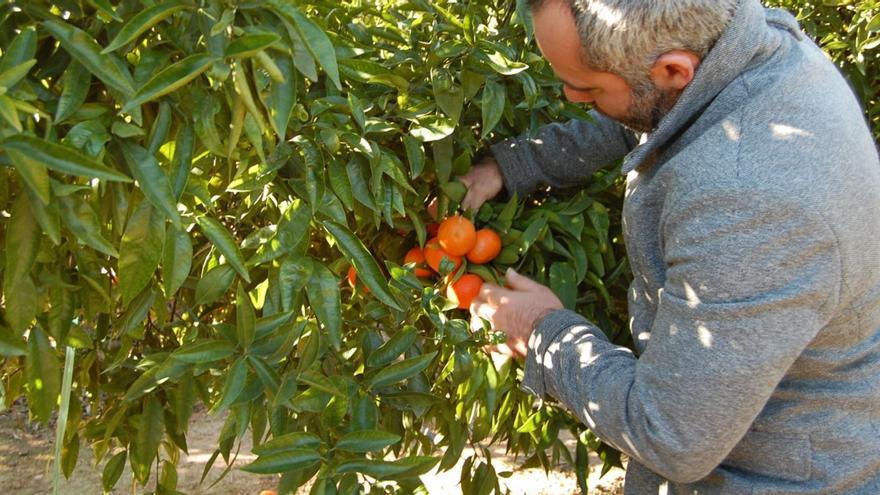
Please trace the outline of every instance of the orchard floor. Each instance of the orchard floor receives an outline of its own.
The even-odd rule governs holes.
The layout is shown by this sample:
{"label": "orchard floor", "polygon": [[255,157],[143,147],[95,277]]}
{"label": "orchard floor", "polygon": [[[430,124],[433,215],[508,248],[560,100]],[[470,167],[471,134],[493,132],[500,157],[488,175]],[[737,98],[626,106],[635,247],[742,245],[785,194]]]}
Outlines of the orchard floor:
{"label": "orchard floor", "polygon": [[[18,406],[0,413],[0,485],[4,492],[24,495],[51,494],[51,466],[55,430],[48,428],[39,428],[27,424],[27,414],[23,407]],[[198,412],[193,415],[188,438],[190,453],[182,458],[179,471],[178,490],[188,494],[257,495],[261,490],[275,487],[276,477],[253,475],[233,468],[226,477],[214,486],[210,486],[226,467],[221,458],[216,462],[204,485],[199,486],[199,481],[223,423],[223,417]],[[542,469],[516,470],[517,460],[504,454],[503,445],[493,449],[494,466],[497,472],[514,471],[508,479],[501,479],[501,485],[515,495],[573,495],[579,493],[574,472],[570,469],[560,469],[546,475]],[[61,491],[65,495],[82,495],[101,494],[101,473],[104,465],[94,468],[91,451],[83,447],[76,469]],[[590,494],[622,494],[623,470],[615,469],[599,480],[600,460],[591,458]],[[444,473],[430,473],[421,478],[431,495],[460,494],[458,483],[458,467]],[[152,490],[139,487],[133,489],[130,472],[127,468],[112,494],[139,494]],[[244,464],[254,458],[250,454],[250,438],[246,440],[236,463]],[[462,460],[472,453],[466,450]],[[574,441],[568,438],[570,448]]]}

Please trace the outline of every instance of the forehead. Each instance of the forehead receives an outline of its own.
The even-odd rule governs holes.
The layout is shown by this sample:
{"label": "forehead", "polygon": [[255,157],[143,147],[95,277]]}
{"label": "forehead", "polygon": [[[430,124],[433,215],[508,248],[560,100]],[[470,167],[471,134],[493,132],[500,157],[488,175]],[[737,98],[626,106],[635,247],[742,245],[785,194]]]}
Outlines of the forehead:
{"label": "forehead", "polygon": [[582,58],[583,51],[574,16],[566,3],[558,0],[551,0],[546,2],[533,12],[533,21],[536,40],[542,52],[556,72],[561,76],[572,71],[581,72],[588,69]]}

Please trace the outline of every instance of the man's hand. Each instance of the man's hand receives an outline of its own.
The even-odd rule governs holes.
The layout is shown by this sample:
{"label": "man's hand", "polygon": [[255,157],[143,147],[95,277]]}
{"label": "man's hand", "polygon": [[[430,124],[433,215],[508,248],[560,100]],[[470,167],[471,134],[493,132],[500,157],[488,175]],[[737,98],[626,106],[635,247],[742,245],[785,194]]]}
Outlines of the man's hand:
{"label": "man's hand", "polygon": [[477,330],[483,327],[481,318],[488,320],[494,330],[504,332],[507,336],[507,343],[498,347],[498,351],[517,357],[524,357],[527,352],[527,343],[537,323],[550,312],[563,308],[561,301],[549,288],[519,274],[510,267],[506,273],[507,285],[506,289],[489,283],[483,284],[479,294],[473,301],[470,307],[472,329]]}
{"label": "man's hand", "polygon": [[468,173],[458,178],[467,188],[467,193],[462,202],[462,207],[468,209],[476,211],[481,207],[483,203],[495,197],[503,188],[503,180],[498,163],[493,157],[490,156],[483,159],[479,162],[473,165]]}

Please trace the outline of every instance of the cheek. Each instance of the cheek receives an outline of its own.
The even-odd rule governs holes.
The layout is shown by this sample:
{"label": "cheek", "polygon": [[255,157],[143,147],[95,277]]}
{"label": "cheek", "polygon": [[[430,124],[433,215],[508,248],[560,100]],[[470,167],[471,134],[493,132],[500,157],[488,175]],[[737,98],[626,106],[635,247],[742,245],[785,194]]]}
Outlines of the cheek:
{"label": "cheek", "polygon": [[563,91],[565,98],[574,103],[591,103],[597,100],[589,93],[577,91],[564,86]]}
{"label": "cheek", "polygon": [[632,101],[631,93],[620,93],[616,94],[606,93],[600,98],[596,100],[596,105],[610,113],[617,114],[623,114],[631,107]]}

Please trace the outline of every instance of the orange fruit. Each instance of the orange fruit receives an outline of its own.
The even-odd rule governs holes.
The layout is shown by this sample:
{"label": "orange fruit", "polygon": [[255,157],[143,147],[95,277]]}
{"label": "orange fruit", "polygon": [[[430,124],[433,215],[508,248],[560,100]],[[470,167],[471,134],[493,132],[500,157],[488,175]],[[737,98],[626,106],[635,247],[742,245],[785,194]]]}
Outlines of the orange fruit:
{"label": "orange fruit", "polygon": [[278,495],[277,491],[273,490],[262,490],[260,493],[260,495]]}
{"label": "orange fruit", "polygon": [[427,232],[430,237],[436,237],[438,233],[439,229],[439,224],[437,223],[431,223],[426,226],[426,228]]}
{"label": "orange fruit", "polygon": [[[350,266],[347,275],[347,279],[349,284],[352,289],[355,289],[357,282],[357,273],[354,266]],[[360,286],[366,295],[370,292],[369,288],[362,284]]]}
{"label": "orange fruit", "polygon": [[477,275],[468,273],[461,276],[458,280],[453,283],[448,285],[446,294],[448,299],[456,303],[458,308],[463,309],[468,309],[472,301],[479,293],[483,280]]}
{"label": "orange fruit", "polygon": [[444,257],[447,258],[455,264],[455,269],[453,272],[459,268],[462,262],[462,257],[449,254],[442,249],[437,238],[431,238],[425,245],[423,252],[427,264],[435,271],[439,273],[441,263]]}
{"label": "orange fruit", "polygon": [[440,225],[437,238],[443,250],[450,254],[458,256],[463,256],[473,248],[476,241],[476,231],[473,223],[469,220],[459,215],[455,215],[445,219]]}
{"label": "orange fruit", "polygon": [[406,253],[404,260],[404,264],[415,263],[416,265],[414,273],[417,277],[424,278],[430,277],[432,274],[431,270],[425,267],[425,256],[421,248],[415,246]]}
{"label": "orange fruit", "polygon": [[476,232],[476,241],[474,246],[466,255],[468,260],[476,264],[483,264],[491,261],[497,257],[501,250],[501,237],[494,231],[487,228],[483,228]]}

